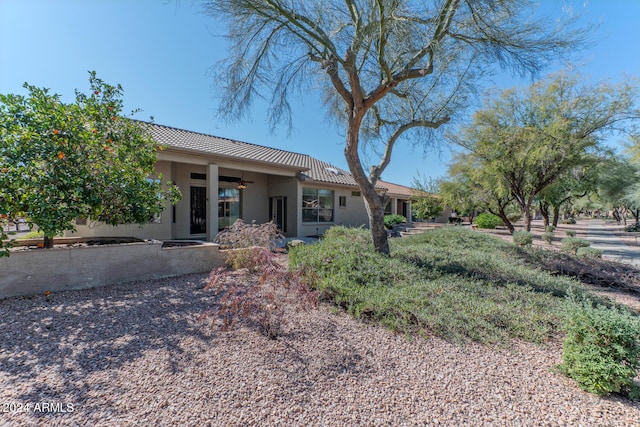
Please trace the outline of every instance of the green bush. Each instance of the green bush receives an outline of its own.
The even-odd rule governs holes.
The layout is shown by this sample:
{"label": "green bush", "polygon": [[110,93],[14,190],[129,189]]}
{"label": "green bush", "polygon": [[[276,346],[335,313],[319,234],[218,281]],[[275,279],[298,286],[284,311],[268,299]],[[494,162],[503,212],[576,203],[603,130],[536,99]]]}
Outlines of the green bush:
{"label": "green bush", "polygon": [[547,230],[542,236],[543,240],[548,244],[552,244],[554,237],[554,233],[552,232],[548,232]]}
{"label": "green bush", "polygon": [[553,233],[555,231],[555,227],[552,225],[547,225],[545,228],[545,232],[548,232]]}
{"label": "green bush", "polygon": [[576,224],[576,220],[573,218],[569,218],[560,221],[561,224]]}
{"label": "green bush", "polygon": [[403,216],[395,214],[390,214],[392,215],[385,215],[384,218],[384,224],[387,229],[392,229],[394,225],[398,225],[406,222],[406,218]]}
{"label": "green bush", "polygon": [[580,247],[579,249],[578,247],[576,254],[578,257],[585,258],[602,258],[603,251],[600,249],[598,249],[590,247]]}
{"label": "green bush", "polygon": [[565,232],[568,237],[574,237],[572,238],[576,237],[576,231],[574,230],[566,230]]}
{"label": "green bush", "polygon": [[634,223],[636,224],[632,224],[625,227],[625,232],[640,232],[640,223]]}
{"label": "green bush", "polygon": [[390,242],[391,257],[374,253],[367,230],[332,227],[318,244],[295,247],[289,254],[290,267],[303,267],[309,274],[309,283],[320,292],[324,300],[334,303],[356,317],[376,322],[403,333],[420,333],[424,331],[455,342],[476,341],[486,343],[506,342],[511,338],[543,343],[555,337],[560,330],[565,297],[568,288],[579,288],[579,284],[571,279],[540,271],[537,266],[526,266],[514,257],[520,253],[513,244],[483,233],[478,233],[459,227],[447,227]]}
{"label": "green bush", "polygon": [[532,244],[533,240],[533,234],[529,232],[525,231],[517,231],[513,233],[513,243],[519,246],[529,246]]}
{"label": "green bush", "polygon": [[578,249],[584,247],[589,247],[591,243],[587,240],[571,237],[567,237],[561,241],[561,251],[571,253],[575,255]]}
{"label": "green bush", "polygon": [[640,366],[640,318],[620,309],[599,306],[594,308],[590,301],[579,303],[573,301],[569,303],[565,323],[567,334],[563,344],[563,363],[559,367],[560,371],[574,379],[583,390],[600,395],[607,395],[611,393],[620,393],[637,398],[637,390],[633,382]]}
{"label": "green bush", "polygon": [[[520,213],[514,213],[512,214],[508,214],[507,217],[511,223],[514,223],[518,221],[522,218],[522,214]],[[502,220],[499,221],[503,222]]]}
{"label": "green bush", "polygon": [[495,229],[499,225],[503,223],[502,219],[495,215],[488,213],[481,213],[476,219],[476,223],[479,228],[488,229]]}
{"label": "green bush", "polygon": [[410,276],[415,270],[399,265],[398,261],[381,255],[373,251],[370,236],[367,230],[360,228],[331,227],[318,244],[296,246],[290,253],[290,261],[292,266],[303,265],[310,267],[311,271],[322,275],[323,279],[318,285],[318,289],[324,292],[328,296],[354,286],[385,287],[397,280],[402,281],[409,280]]}
{"label": "green bush", "polygon": [[288,250],[290,250],[295,247],[306,244],[305,241],[297,239],[295,239],[288,242],[287,241],[286,248]]}
{"label": "green bush", "polygon": [[41,230],[34,230],[19,238],[18,239],[18,240],[29,239],[40,239],[44,237],[44,232]]}

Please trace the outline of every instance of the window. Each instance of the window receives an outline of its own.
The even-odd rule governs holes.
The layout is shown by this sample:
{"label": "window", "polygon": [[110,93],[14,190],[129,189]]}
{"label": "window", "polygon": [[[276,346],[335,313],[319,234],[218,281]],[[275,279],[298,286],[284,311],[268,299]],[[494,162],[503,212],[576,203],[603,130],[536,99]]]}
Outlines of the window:
{"label": "window", "polygon": [[240,210],[240,201],[241,191],[235,188],[219,188],[218,195],[218,231],[222,230],[227,227],[231,226],[241,215]]}
{"label": "window", "polygon": [[339,196],[339,207],[344,208],[346,208],[346,196]]}
{"label": "window", "polygon": [[351,194],[352,197],[359,197],[361,196],[361,192],[359,191],[352,191]]}
{"label": "window", "polygon": [[190,173],[190,178],[193,180],[206,180],[206,174],[202,173],[197,173],[194,172]]}
{"label": "window", "polygon": [[332,190],[308,188],[303,188],[302,209],[303,222],[333,222],[334,204],[334,191]]}

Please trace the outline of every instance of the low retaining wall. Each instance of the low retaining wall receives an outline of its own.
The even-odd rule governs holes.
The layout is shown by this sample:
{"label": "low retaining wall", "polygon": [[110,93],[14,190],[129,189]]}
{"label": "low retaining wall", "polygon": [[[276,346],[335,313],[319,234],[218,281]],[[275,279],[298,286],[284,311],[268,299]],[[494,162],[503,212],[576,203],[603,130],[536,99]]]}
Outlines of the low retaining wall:
{"label": "low retaining wall", "polygon": [[39,294],[48,291],[53,292],[82,289],[138,280],[177,276],[185,274],[207,272],[224,264],[218,245],[206,242],[191,246],[162,247],[162,242],[139,243],[31,250],[25,251],[12,251],[10,257],[0,258],[0,299],[13,296]]}

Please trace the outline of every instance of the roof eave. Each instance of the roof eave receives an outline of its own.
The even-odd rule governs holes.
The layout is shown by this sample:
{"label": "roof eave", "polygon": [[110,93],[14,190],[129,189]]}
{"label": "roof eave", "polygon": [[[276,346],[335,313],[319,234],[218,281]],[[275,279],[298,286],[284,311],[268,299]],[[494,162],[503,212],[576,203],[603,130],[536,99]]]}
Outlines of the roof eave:
{"label": "roof eave", "polygon": [[293,171],[309,171],[310,167],[299,165],[285,165],[281,163],[257,160],[239,156],[231,156],[213,153],[202,150],[183,148],[165,144],[165,148],[163,151],[170,153],[171,152],[175,152],[184,154],[203,155],[212,158],[217,158],[240,163],[248,163],[257,165],[270,166]]}

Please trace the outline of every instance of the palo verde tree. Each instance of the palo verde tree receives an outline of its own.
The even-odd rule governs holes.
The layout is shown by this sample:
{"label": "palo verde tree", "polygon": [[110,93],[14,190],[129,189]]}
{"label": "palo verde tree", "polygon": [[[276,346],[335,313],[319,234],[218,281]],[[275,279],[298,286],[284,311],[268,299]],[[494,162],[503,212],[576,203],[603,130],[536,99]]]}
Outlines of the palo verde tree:
{"label": "palo verde tree", "polygon": [[[231,46],[229,57],[216,66],[215,84],[223,87],[220,113],[233,121],[246,114],[255,96],[264,96],[270,104],[269,112],[272,126],[282,122],[291,123],[290,96],[318,88],[323,91],[328,111],[345,129],[345,155],[349,168],[365,199],[374,247],[378,252],[388,254],[389,248],[383,221],[388,196],[376,190],[376,183],[390,162],[395,145],[404,138],[423,144],[431,143],[437,130],[464,110],[481,77],[497,66],[524,74],[532,73],[577,46],[586,32],[569,31],[571,23],[539,18],[532,14],[532,2],[516,0],[223,0],[203,0],[206,13],[226,23]],[[379,163],[367,167],[360,158],[364,141],[374,144],[381,153]]]}
{"label": "palo verde tree", "polygon": [[158,147],[143,123],[122,116],[122,87],[106,84],[92,72],[90,78],[91,93],[86,95],[77,91],[75,102],[70,104],[63,103],[58,94],[50,94],[49,90],[25,84],[28,94],[24,96],[14,94],[0,95],[0,214],[15,218],[21,216],[44,232],[44,247],[52,247],[52,237],[75,228],[73,223],[76,218],[81,217],[114,225],[129,223],[144,224],[166,207],[167,200],[174,202],[179,199],[179,190],[170,183],[161,184],[161,175],[152,180]]}
{"label": "palo verde tree", "polygon": [[553,226],[557,227],[559,219],[561,207],[568,206],[574,201],[584,197],[596,190],[597,177],[597,166],[599,162],[605,160],[597,156],[586,157],[583,164],[569,170],[560,176],[551,184],[541,191],[538,196],[538,205],[540,212],[543,217],[545,226],[550,225],[550,217],[553,216]]}
{"label": "palo verde tree", "polygon": [[617,85],[602,83],[595,85],[582,84],[580,76],[568,76],[559,74],[531,86],[526,90],[519,92],[514,89],[506,90],[496,99],[489,100],[484,108],[474,115],[473,123],[462,130],[459,135],[451,135],[450,140],[468,149],[477,167],[496,177],[505,185],[524,216],[525,230],[530,231],[533,205],[538,195],[546,188],[574,168],[586,166],[601,149],[603,139],[617,132],[632,132],[640,115],[633,105],[638,97],[638,86],[632,78]]}
{"label": "palo verde tree", "polygon": [[602,163],[599,168],[597,187],[597,195],[606,208],[612,210],[614,216],[618,222],[622,222],[627,226],[627,213],[631,213],[635,220],[636,224],[640,221],[640,164],[631,158],[624,156],[616,156]]}
{"label": "palo verde tree", "polygon": [[444,203],[456,209],[463,209],[470,212],[477,210],[481,213],[485,211],[500,217],[512,234],[515,230],[510,218],[510,214],[514,201],[507,182],[504,177],[493,169],[484,166],[482,160],[470,152],[460,152],[455,154],[449,167],[449,179],[441,183],[440,188]]}

